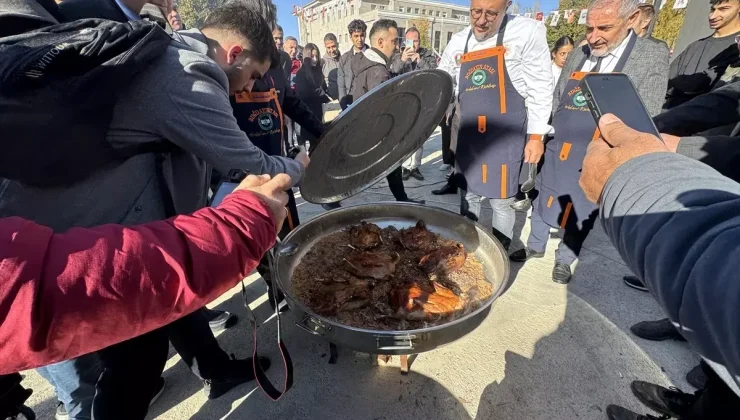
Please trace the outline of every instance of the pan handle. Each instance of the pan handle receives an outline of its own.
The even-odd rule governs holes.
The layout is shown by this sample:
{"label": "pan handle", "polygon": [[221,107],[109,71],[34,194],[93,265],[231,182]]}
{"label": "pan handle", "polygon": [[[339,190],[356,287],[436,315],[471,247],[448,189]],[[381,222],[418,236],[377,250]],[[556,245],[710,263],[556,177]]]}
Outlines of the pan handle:
{"label": "pan handle", "polygon": [[377,350],[382,351],[397,351],[414,350],[414,341],[418,338],[414,335],[408,335],[406,336],[400,336],[390,337],[380,336],[376,336]]}
{"label": "pan handle", "polygon": [[295,325],[301,329],[311,334],[323,337],[325,334],[331,330],[331,326],[326,326],[320,321],[314,318],[309,315],[305,315],[300,322],[295,322]]}

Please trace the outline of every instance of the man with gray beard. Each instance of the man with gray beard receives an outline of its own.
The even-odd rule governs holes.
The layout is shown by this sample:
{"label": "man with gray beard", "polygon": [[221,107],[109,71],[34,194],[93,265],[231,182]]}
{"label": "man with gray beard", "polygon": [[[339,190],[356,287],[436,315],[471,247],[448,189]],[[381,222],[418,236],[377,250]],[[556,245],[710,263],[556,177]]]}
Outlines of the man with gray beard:
{"label": "man with gray beard", "polygon": [[556,253],[556,261],[552,274],[553,282],[567,284],[572,277],[571,266],[577,259],[584,241],[592,228],[599,208],[586,198],[578,183],[583,160],[588,146],[593,139],[597,128],[578,84],[587,73],[622,72],[630,77],[651,116],[659,113],[664,99],[667,83],[669,52],[667,46],[637,36],[632,29],[639,16],[639,0],[593,0],[588,8],[586,45],[571,51],[554,92],[552,125],[555,135],[547,141],[544,162],[537,180],[538,196],[533,205],[530,233],[526,247],[511,254],[511,261],[521,262],[543,256],[551,228],[565,229]]}

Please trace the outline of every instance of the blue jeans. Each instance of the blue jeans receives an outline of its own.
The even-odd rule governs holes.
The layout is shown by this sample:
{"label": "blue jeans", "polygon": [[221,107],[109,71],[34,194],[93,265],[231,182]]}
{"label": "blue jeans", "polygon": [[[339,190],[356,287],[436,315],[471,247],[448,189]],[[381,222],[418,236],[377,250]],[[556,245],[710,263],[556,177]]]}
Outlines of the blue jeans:
{"label": "blue jeans", "polygon": [[37,369],[38,373],[54,387],[59,401],[63,402],[68,413],[70,420],[90,420],[92,416],[92,407],[96,384],[102,372],[102,367],[97,354],[93,353],[70,360],[53,364]]}

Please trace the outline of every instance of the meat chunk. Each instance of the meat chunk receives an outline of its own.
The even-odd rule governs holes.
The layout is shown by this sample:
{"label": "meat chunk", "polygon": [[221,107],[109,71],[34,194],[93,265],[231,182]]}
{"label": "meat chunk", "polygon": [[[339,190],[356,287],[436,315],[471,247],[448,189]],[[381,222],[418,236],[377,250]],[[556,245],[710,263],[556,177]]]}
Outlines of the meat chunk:
{"label": "meat chunk", "polygon": [[396,253],[390,254],[381,252],[361,251],[350,255],[344,259],[345,267],[347,271],[359,277],[371,278],[377,280],[385,280],[391,277],[396,272],[396,264],[400,261],[400,256]]}
{"label": "meat chunk", "polygon": [[338,311],[358,309],[364,307],[368,302],[371,296],[370,284],[366,281],[357,279],[346,282],[341,282],[325,284],[312,295],[312,299],[311,307],[318,313],[322,315],[335,315]]}
{"label": "meat chunk", "polygon": [[364,250],[376,247],[377,246],[382,243],[381,230],[377,225],[369,223],[363,222],[359,225],[352,226],[349,231],[350,237],[350,244],[354,247],[358,249]]}
{"label": "meat chunk", "polygon": [[463,300],[449,289],[434,281],[434,291],[430,292],[426,291],[416,283],[412,283],[410,286],[394,290],[394,294],[392,302],[397,311],[398,315],[409,320],[431,320],[451,315],[463,309]]}
{"label": "meat chunk", "polygon": [[464,264],[467,256],[463,244],[457,243],[453,246],[444,246],[424,256],[420,259],[419,266],[421,270],[428,274],[436,273],[440,271],[451,272],[460,269]]}
{"label": "meat chunk", "polygon": [[419,220],[414,227],[401,230],[398,236],[399,241],[403,247],[409,250],[414,250],[431,251],[437,248],[437,239],[435,235],[428,230],[423,220]]}

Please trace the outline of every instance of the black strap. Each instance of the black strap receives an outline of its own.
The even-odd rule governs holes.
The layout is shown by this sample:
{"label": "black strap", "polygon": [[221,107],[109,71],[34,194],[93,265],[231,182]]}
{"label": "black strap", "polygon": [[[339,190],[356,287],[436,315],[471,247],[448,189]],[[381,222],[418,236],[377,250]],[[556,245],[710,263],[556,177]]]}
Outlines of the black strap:
{"label": "black strap", "polygon": [[[278,300],[278,293],[268,293],[274,304],[277,327],[277,342],[283,360],[284,376],[283,390],[279,391],[271,382],[259,362],[258,345],[257,323],[256,318],[247,301],[246,290],[242,280],[242,293],[248,321],[252,324],[253,334],[253,349],[252,360],[253,370],[256,382],[266,395],[274,401],[277,401],[292,388],[294,375],[293,368],[293,363],[287,348],[282,339],[280,311],[280,306]],[[275,287],[275,282],[272,286]]]}
{"label": "black strap", "polygon": [[[508,22],[508,13],[504,17],[500,27],[499,28],[497,38],[496,46],[502,46],[505,32],[506,26]],[[463,55],[468,53],[468,47],[469,41],[472,35],[473,31],[472,27],[471,27],[465,43]]]}

